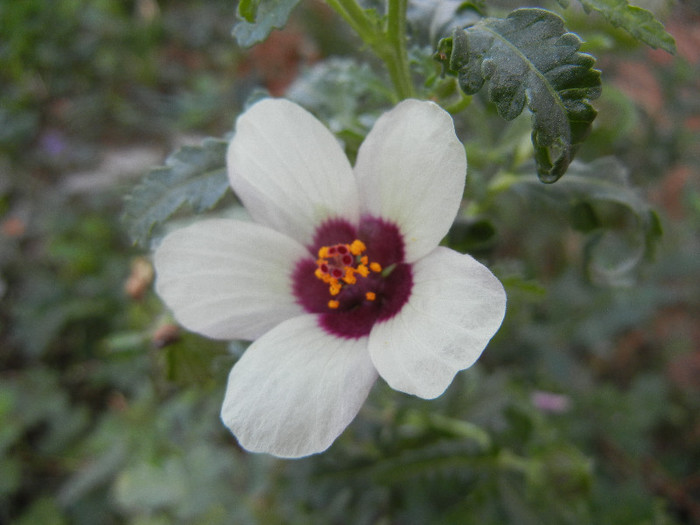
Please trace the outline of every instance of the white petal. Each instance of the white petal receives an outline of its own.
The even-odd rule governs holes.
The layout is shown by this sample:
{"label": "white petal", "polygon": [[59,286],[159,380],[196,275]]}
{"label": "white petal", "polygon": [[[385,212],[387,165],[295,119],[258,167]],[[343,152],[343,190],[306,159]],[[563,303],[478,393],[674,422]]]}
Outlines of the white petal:
{"label": "white petal", "polygon": [[342,217],[356,225],[359,211],[356,182],[348,160],[334,136],[311,114],[296,104],[282,99],[263,99],[237,118],[235,134],[228,149],[227,164],[232,187],[254,219],[294,238],[306,246],[310,244],[316,227],[327,218]]}
{"label": "white petal", "polygon": [[155,253],[154,260],[157,275],[156,290],[173,312],[177,320],[188,329],[213,338],[230,339],[254,339],[282,321],[299,315],[304,311],[293,298],[291,276],[295,262],[308,255],[307,250],[294,240],[269,228],[254,223],[221,219],[201,221],[167,235]]}
{"label": "white petal", "polygon": [[392,388],[428,399],[436,397],[443,393],[457,372],[470,366],[477,360],[490,339],[499,328],[505,313],[506,295],[500,282],[487,268],[471,257],[439,246],[435,251],[413,265],[414,283],[409,301],[395,317],[374,326],[370,334],[369,351],[378,372]]}
{"label": "white petal", "polygon": [[286,321],[254,342],[235,365],[230,373],[221,415],[223,421],[247,450],[255,452],[264,452],[282,457],[299,457],[320,452],[328,448],[354,418],[365,400],[377,376],[367,351],[367,338],[355,339],[342,339],[328,334],[319,327],[316,316],[307,315]]}
{"label": "white petal", "polygon": [[462,197],[467,167],[465,150],[455,133],[451,116],[433,102],[405,100],[389,112],[380,117],[359,149],[355,170],[359,186],[362,212],[385,218],[397,224],[404,237],[407,261],[411,262],[423,256],[435,248],[448,231],[457,213]]}

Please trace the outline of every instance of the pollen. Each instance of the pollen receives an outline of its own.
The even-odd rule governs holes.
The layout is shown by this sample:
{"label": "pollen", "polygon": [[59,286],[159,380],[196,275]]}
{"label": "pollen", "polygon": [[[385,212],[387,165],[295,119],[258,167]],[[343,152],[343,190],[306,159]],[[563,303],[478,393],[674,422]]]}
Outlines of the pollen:
{"label": "pollen", "polygon": [[[381,271],[381,265],[375,262],[370,262],[369,257],[365,254],[366,246],[362,241],[357,239],[348,244],[344,243],[320,247],[318,251],[318,257],[314,274],[317,278],[329,286],[329,294],[334,297],[339,295],[344,287],[357,284],[359,278],[367,278],[371,271],[377,273]],[[328,304],[329,308],[338,308],[339,302],[333,298]],[[374,300],[377,295],[373,292],[367,292],[365,297],[369,300]]]}
{"label": "pollen", "polygon": [[362,264],[357,266],[356,272],[363,276],[363,277],[367,277],[369,274],[369,269],[364,265]]}
{"label": "pollen", "polygon": [[330,283],[329,292],[332,296],[338,295],[342,289],[342,285],[336,280],[332,280],[334,281]]}
{"label": "pollen", "polygon": [[348,284],[354,284],[358,281],[354,274],[355,272],[354,268],[348,267],[346,270],[345,276],[343,277],[343,281]]}
{"label": "pollen", "polygon": [[365,295],[365,296],[368,301],[374,301],[376,298],[376,294],[373,292],[367,292]]}
{"label": "pollen", "polygon": [[358,240],[354,240],[352,244],[349,247],[350,252],[354,255],[357,256],[364,252],[366,250],[366,246],[365,245],[362,241]]}
{"label": "pollen", "polygon": [[331,309],[337,309],[339,306],[339,301],[335,300],[330,300],[328,303],[328,307]]}

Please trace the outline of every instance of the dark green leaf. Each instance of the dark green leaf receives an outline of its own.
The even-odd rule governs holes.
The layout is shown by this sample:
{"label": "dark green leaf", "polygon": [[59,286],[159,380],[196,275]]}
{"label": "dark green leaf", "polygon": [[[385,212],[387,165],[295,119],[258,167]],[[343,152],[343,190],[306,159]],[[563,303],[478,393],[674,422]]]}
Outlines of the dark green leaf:
{"label": "dark green leaf", "polygon": [[242,2],[243,9],[239,3],[239,14],[244,18],[235,24],[232,33],[241,47],[249,47],[266,39],[272,30],[284,27],[292,11],[301,0],[259,0]]}
{"label": "dark green leaf", "polygon": [[601,226],[599,218],[598,218],[592,205],[588,202],[578,202],[573,205],[570,211],[570,218],[572,226],[577,230],[586,233],[595,230]]}
{"label": "dark green leaf", "polygon": [[539,9],[518,9],[504,19],[488,18],[465,30],[457,29],[452,38],[441,41],[437,57],[451,74],[457,74],[462,91],[470,95],[476,93],[489,81],[489,97],[496,105],[499,115],[508,121],[517,117],[527,105],[533,116],[532,140],[540,179],[544,182],[555,182],[563,175],[571,162],[577,148],[588,134],[596,113],[588,101],[599,96],[601,91],[600,72],[593,68],[595,60],[592,56],[578,52],[581,42],[577,35],[565,31],[563,20],[553,13]]}
{"label": "dark green leaf", "polygon": [[675,55],[676,49],[675,41],[671,35],[666,32],[663,24],[654,17],[653,13],[645,9],[631,5],[625,0],[579,0],[586,12],[595,11],[599,13],[615,27],[620,27],[637,39],[654,48],[660,48]]}
{"label": "dark green leaf", "polygon": [[178,150],[167,159],[165,166],[155,168],[148,173],[144,179],[127,198],[123,219],[135,243],[143,245],[148,241],[153,227],[165,221],[186,203],[192,206],[197,213],[211,208],[217,203],[229,187],[226,170],[225,161],[227,142],[216,139],[206,139],[201,146],[186,146]]}

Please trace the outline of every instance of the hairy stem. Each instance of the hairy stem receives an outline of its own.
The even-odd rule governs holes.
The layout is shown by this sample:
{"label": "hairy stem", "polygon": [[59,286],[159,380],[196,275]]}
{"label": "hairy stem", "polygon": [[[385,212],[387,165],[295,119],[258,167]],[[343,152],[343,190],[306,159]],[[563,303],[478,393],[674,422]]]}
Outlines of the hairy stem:
{"label": "hairy stem", "polygon": [[358,34],[364,42],[372,47],[376,44],[377,30],[373,25],[361,7],[353,0],[326,0],[329,6],[339,14]]}
{"label": "hairy stem", "polygon": [[406,48],[406,18],[407,0],[388,0],[388,8],[386,24],[385,28],[373,21],[355,0],[326,0],[329,6],[337,12],[357,33],[360,37],[385,64],[398,99],[400,100],[414,96],[414,91],[411,79]]}
{"label": "hairy stem", "polygon": [[413,84],[411,80],[408,58],[406,47],[406,20],[407,0],[388,0],[388,10],[387,31],[386,33],[391,52],[386,57],[382,57],[386,64],[397,93],[401,99],[408,98],[414,95]]}

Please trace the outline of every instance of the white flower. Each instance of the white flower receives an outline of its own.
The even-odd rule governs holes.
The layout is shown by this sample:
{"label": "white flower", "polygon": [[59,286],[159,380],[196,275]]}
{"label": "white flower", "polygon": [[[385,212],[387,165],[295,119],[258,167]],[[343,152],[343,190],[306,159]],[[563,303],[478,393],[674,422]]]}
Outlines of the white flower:
{"label": "white flower", "polygon": [[454,220],[462,198],[466,168],[465,150],[455,134],[451,116],[430,101],[405,100],[378,120],[360,148],[354,169],[333,135],[307,111],[287,100],[265,99],[239,117],[227,157],[231,185],[255,222],[204,220],[167,235],[155,255],[158,292],[184,327],[212,338],[255,340],[230,372],[221,417],[245,449],[296,458],[326,450],[355,417],[379,374],[395,390],[427,398],[438,397],[449,385],[457,372],[473,365],[503,320],[506,298],[502,286],[492,273],[473,258],[438,245]]}

